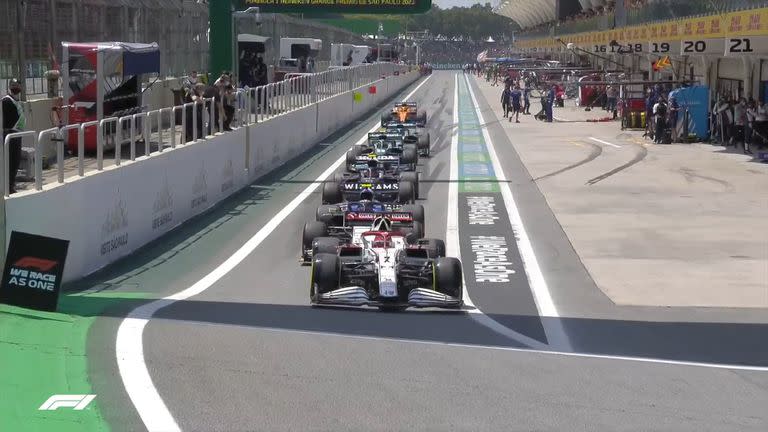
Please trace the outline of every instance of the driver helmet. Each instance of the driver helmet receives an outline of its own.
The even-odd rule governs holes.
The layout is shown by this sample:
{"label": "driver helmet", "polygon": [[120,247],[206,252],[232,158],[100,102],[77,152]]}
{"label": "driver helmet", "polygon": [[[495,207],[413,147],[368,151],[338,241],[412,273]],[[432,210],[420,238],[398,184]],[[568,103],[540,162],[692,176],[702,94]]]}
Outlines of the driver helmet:
{"label": "driver helmet", "polygon": [[360,192],[360,196],[361,200],[366,201],[372,201],[374,197],[374,195],[373,190],[369,188],[365,188]]}
{"label": "driver helmet", "polygon": [[381,217],[376,217],[372,225],[372,231],[391,231],[392,226],[392,222],[389,218],[384,216],[379,216]]}

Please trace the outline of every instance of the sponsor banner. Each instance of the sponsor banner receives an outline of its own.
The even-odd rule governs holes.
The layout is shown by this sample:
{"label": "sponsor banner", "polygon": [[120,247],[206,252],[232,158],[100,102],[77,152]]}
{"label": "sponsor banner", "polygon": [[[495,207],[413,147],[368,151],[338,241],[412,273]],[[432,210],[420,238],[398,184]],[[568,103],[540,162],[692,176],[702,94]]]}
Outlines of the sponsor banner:
{"label": "sponsor banner", "polygon": [[20,232],[12,230],[3,274],[2,285],[0,289],[0,302],[27,308],[48,311],[56,311],[69,243],[65,240]]}

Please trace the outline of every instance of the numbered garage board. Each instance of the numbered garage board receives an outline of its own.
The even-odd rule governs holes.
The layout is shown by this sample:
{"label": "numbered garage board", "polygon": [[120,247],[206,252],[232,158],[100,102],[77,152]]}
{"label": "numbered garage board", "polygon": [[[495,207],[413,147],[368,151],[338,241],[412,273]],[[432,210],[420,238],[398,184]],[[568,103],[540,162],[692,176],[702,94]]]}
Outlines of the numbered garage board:
{"label": "numbered garage board", "polygon": [[[710,55],[716,56],[768,55],[768,7],[720,15],[699,17],[628,27],[605,31],[574,34],[559,36],[565,44],[570,43],[583,50],[598,54],[629,55],[646,54],[680,56]],[[542,52],[544,47],[552,47],[553,38],[517,41],[518,46],[524,48],[529,52]]]}

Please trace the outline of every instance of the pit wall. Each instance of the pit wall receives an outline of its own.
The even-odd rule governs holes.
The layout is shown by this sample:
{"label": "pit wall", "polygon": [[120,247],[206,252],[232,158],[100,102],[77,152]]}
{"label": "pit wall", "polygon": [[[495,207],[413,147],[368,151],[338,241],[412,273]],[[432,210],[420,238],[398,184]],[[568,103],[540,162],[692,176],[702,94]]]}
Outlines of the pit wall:
{"label": "pit wall", "polygon": [[[213,207],[222,200],[316,145],[333,133],[344,128],[418,79],[420,74],[416,71],[384,78],[374,83],[246,127],[137,159],[86,174],[85,177],[68,179],[64,184],[47,184],[42,191],[23,192],[6,198],[6,244],[13,230],[70,240],[64,275],[65,282],[83,277],[133,252],[195,216]],[[354,92],[362,94],[362,100],[355,101]]]}

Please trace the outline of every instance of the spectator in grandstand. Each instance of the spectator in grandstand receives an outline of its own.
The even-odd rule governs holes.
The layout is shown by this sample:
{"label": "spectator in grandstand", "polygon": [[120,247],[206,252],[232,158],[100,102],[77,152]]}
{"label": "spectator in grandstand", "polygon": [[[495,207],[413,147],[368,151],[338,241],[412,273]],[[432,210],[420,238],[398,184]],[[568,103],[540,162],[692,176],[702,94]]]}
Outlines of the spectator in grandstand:
{"label": "spectator in grandstand", "polygon": [[[8,81],[8,94],[2,98],[3,130],[3,143],[7,134],[25,131],[26,120],[23,108],[19,99],[21,94],[22,87],[21,82],[14,78]],[[9,168],[8,177],[9,193],[16,193],[16,175],[20,164],[22,140],[19,136],[9,140]]]}

